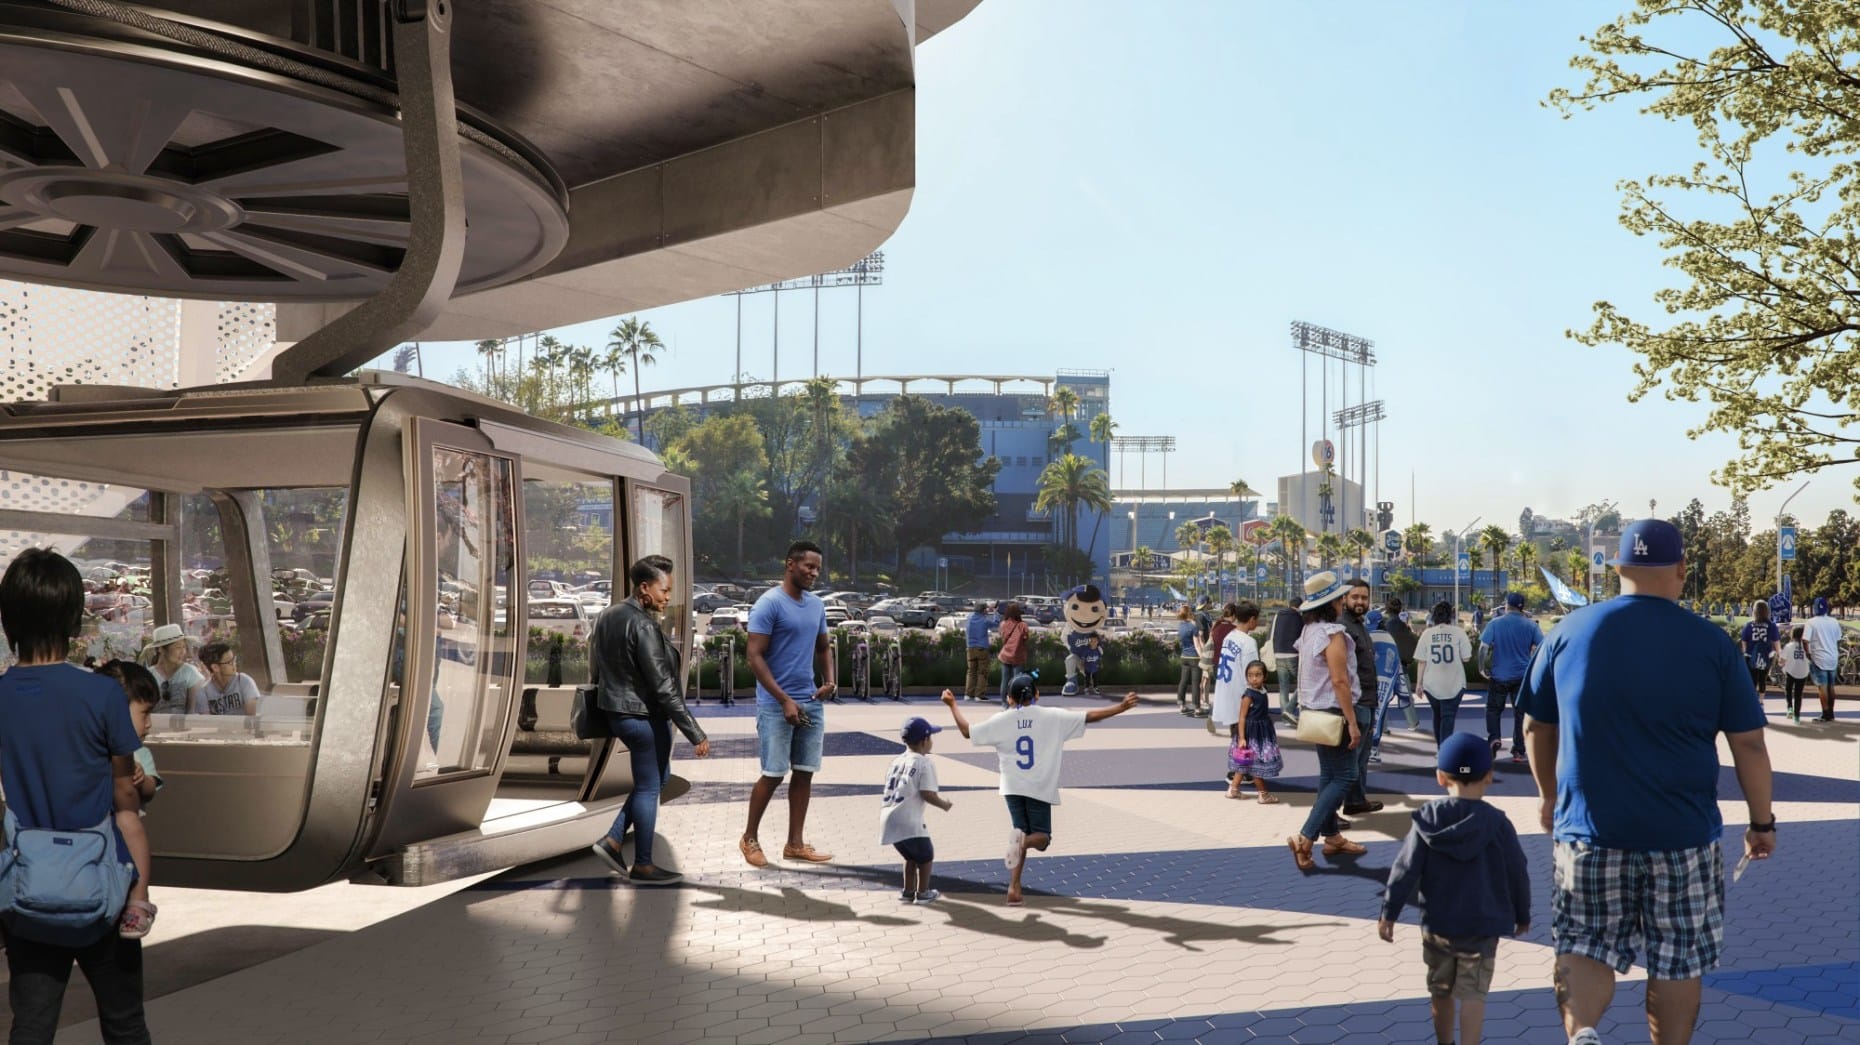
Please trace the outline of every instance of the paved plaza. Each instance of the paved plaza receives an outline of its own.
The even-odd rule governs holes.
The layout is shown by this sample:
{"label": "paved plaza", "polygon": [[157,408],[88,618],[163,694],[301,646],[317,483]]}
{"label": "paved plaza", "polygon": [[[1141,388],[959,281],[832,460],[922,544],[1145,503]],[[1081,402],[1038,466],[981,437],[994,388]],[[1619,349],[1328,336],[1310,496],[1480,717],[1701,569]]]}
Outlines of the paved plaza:
{"label": "paved plaza", "polygon": [[[1029,861],[1026,908],[1004,906],[1006,812],[994,789],[993,756],[944,731],[933,754],[953,812],[929,811],[943,901],[931,906],[900,905],[896,855],[876,841],[880,785],[907,714],[947,723],[945,708],[925,700],[829,707],[827,762],[815,789],[809,841],[838,855],[833,865],[747,868],[735,849],[755,768],[752,709],[701,708],[716,755],[699,762],[681,742],[675,768],[693,787],[660,815],[667,863],[687,872],[682,886],[648,891],[610,878],[592,857],[572,857],[422,894],[342,885],[291,898],[156,889],[163,912],[150,948],[150,1021],[158,1041],[197,1043],[426,1042],[449,1045],[722,1042],[755,1045],[880,1041],[1031,1043],[1433,1041],[1413,911],[1389,946],[1374,934],[1378,893],[1415,806],[1436,795],[1428,737],[1394,729],[1369,782],[1389,806],[1349,832],[1369,853],[1299,875],[1282,840],[1303,821],[1317,773],[1310,748],[1290,741],[1277,807],[1224,798],[1224,743],[1157,697],[1068,747],[1052,850]],[[1779,855],[1730,886],[1726,962],[1707,979],[1698,1041],[1827,1042],[1860,1040],[1860,838],[1856,820],[1860,712],[1846,706],[1833,727],[1788,726],[1771,698],[1771,743],[1782,832]],[[1550,986],[1548,841],[1536,824],[1534,790],[1525,771],[1501,761],[1490,799],[1516,823],[1533,868],[1533,931],[1501,944],[1487,1018],[1488,1041],[1562,1042]],[[1608,1042],[1645,1042],[1642,973],[1636,968],[1600,1030]],[[1746,821],[1725,751],[1721,803],[1728,824]],[[779,794],[763,827],[763,844],[779,853],[787,816]],[[79,1023],[64,1039],[96,1042],[95,1023]],[[1471,697],[1460,724],[1481,729],[1480,709]],[[241,952],[239,927],[268,936]],[[181,959],[197,973],[172,982]]]}

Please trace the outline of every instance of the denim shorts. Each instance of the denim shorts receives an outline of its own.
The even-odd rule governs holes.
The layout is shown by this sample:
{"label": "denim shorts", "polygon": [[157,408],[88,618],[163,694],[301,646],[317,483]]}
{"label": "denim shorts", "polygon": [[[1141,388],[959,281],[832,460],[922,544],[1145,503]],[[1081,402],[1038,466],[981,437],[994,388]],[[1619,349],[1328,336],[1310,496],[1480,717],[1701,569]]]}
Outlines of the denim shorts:
{"label": "denim shorts", "polygon": [[1004,796],[1013,826],[1028,834],[1041,833],[1051,836],[1052,828],[1051,805],[1043,800],[1017,795]]}
{"label": "denim shorts", "polygon": [[1823,669],[1811,666],[1810,673],[1811,680],[1816,686],[1831,687],[1835,684],[1835,669]]}
{"label": "denim shorts", "polygon": [[1553,948],[1555,953],[1585,956],[1625,974],[1638,958],[1651,978],[1673,980],[1697,979],[1717,966],[1723,943],[1725,902],[1722,855],[1718,844],[1682,850],[1642,852],[1600,848],[1583,843],[1558,841],[1553,846]]}
{"label": "denim shorts", "polygon": [[788,723],[779,706],[757,705],[758,750],[761,775],[778,779],[787,775],[790,770],[809,773],[818,772],[822,763],[824,739],[824,706],[818,701],[811,698],[795,702],[812,722],[807,726],[796,726]]}

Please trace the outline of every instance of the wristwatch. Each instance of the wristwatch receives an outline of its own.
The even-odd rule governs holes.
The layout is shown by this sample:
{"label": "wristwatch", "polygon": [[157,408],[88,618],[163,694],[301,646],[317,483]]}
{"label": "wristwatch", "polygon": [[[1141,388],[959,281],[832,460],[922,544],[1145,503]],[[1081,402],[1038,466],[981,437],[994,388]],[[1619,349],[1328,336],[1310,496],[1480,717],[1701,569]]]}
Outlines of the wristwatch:
{"label": "wristwatch", "polygon": [[1760,824],[1753,822],[1748,825],[1750,830],[1760,833],[1774,833],[1778,822],[1773,814],[1768,824]]}

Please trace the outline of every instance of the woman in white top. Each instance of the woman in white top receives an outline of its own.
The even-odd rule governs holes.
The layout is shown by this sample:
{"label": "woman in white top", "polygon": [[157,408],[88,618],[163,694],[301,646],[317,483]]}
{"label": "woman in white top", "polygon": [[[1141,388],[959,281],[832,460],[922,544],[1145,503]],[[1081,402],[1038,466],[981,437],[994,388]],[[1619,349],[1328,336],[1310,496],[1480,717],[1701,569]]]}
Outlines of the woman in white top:
{"label": "woman in white top", "polygon": [[1322,851],[1326,857],[1363,855],[1366,848],[1343,837],[1336,815],[1357,776],[1354,751],[1363,740],[1355,715],[1349,712],[1358,696],[1354,641],[1338,621],[1337,601],[1349,590],[1333,571],[1323,571],[1305,580],[1306,601],[1299,606],[1305,623],[1297,643],[1300,726],[1336,719],[1345,728],[1339,745],[1315,744],[1320,770],[1317,797],[1301,831],[1286,839],[1301,872],[1315,868],[1312,852],[1315,840],[1321,836],[1326,841]]}
{"label": "woman in white top", "polygon": [[1432,708],[1434,732],[1437,749],[1453,732],[1466,681],[1465,667],[1471,655],[1470,638],[1457,621],[1456,609],[1451,602],[1443,601],[1436,604],[1431,611],[1429,625],[1417,639],[1416,657],[1419,667],[1419,687]]}
{"label": "woman in white top", "polygon": [[154,674],[161,687],[162,697],[154,709],[156,713],[187,713],[204,699],[206,676],[189,660],[187,638],[179,624],[164,624],[156,628],[142,653],[142,660]]}

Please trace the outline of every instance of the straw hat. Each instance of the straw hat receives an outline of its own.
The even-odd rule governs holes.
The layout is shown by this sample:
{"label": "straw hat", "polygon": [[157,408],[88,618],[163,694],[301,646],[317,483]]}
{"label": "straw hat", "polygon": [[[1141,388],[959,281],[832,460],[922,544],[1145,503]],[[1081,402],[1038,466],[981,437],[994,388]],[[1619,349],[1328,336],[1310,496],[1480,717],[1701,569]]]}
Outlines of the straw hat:
{"label": "straw hat", "polygon": [[145,655],[155,650],[178,641],[189,641],[181,625],[169,623],[156,627],[148,642],[144,646],[142,652]]}
{"label": "straw hat", "polygon": [[1347,591],[1347,587],[1334,571],[1325,570],[1311,575],[1304,582],[1305,601],[1298,607],[1300,612],[1308,611],[1326,604],[1340,597]]}

